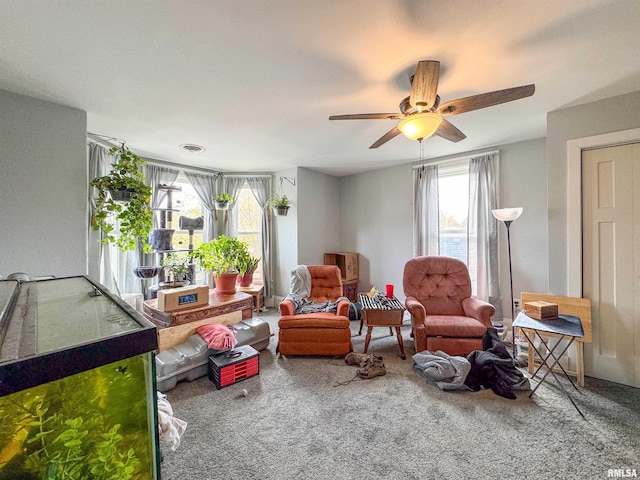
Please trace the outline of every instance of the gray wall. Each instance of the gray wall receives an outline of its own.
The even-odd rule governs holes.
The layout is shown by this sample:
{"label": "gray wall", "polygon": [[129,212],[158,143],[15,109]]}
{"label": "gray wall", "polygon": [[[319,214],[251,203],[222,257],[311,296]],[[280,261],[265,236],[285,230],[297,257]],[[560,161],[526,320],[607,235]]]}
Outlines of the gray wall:
{"label": "gray wall", "polygon": [[383,290],[385,284],[394,284],[396,297],[403,298],[402,289],[402,274],[404,265],[412,256],[413,215],[412,172],[411,165],[407,164],[401,166],[378,170],[340,178],[340,199],[341,211],[339,227],[341,251],[359,252],[359,291],[368,291],[373,285]]}
{"label": "gray wall", "polygon": [[[412,164],[398,166],[340,178],[340,246],[343,251],[356,251],[360,253],[360,291],[368,290],[373,285],[382,288],[388,283],[394,284],[397,298],[404,299],[402,288],[402,276],[404,265],[412,256],[413,246],[413,189]],[[523,216],[511,226],[511,237],[515,298],[522,291],[547,291],[548,272],[546,263],[547,253],[547,207],[545,138],[530,141],[500,146],[500,206],[524,208]],[[500,233],[501,286],[505,316],[510,317],[510,297],[506,240],[506,230],[502,226]],[[482,153],[476,150],[457,157]],[[444,160],[450,157],[443,157],[432,161]]]}
{"label": "gray wall", "polygon": [[0,275],[4,276],[17,271],[28,273],[31,277],[52,275],[59,276],[86,274],[87,236],[87,165],[86,142],[86,112],[52,103],[0,90]]}
{"label": "gray wall", "polygon": [[[286,181],[283,185],[284,193],[292,203],[287,216],[276,216],[271,212],[272,223],[274,235],[273,240],[275,258],[274,259],[274,295],[285,296],[289,290],[291,269],[297,265],[298,253],[298,188],[297,179],[295,188]],[[297,168],[275,172],[272,183],[274,193],[281,194],[279,179],[281,175],[293,178],[297,178]]]}
{"label": "gray wall", "polygon": [[339,185],[338,178],[304,168],[298,168],[297,186],[304,195],[298,195],[298,263],[306,265],[320,265],[324,263],[324,253],[336,251],[339,246],[338,229],[339,201]]}
{"label": "gray wall", "polygon": [[549,292],[555,294],[566,295],[568,291],[567,278],[567,244],[566,240],[567,190],[567,141],[601,134],[621,131],[640,127],[640,92],[632,93],[548,113],[547,118],[547,130],[548,188],[549,192],[548,201],[549,214],[548,225],[549,247]]}
{"label": "gray wall", "polygon": [[[286,217],[272,217],[274,221],[276,263],[274,293],[279,296],[284,296],[289,292],[290,280],[290,271],[297,265],[323,264],[323,253],[337,250],[338,243],[339,183],[335,177],[300,167],[276,172],[273,179],[274,192],[280,194],[284,193],[293,202]],[[295,179],[295,186],[284,179],[281,192],[280,181],[281,175]]]}

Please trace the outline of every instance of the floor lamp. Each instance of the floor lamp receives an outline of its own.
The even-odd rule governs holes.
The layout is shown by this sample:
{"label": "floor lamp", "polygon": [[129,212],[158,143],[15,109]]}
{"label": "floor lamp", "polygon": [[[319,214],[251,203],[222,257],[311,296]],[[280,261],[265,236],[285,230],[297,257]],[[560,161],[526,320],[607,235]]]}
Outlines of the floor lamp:
{"label": "floor lamp", "polygon": [[496,209],[492,210],[492,213],[495,218],[505,224],[507,232],[508,254],[511,299],[512,321],[512,348],[513,358],[516,359],[516,346],[515,329],[513,326],[513,321],[515,321],[515,313],[512,272],[511,250],[510,245],[510,227],[511,223],[520,217],[523,211],[523,208],[504,208],[502,209]]}

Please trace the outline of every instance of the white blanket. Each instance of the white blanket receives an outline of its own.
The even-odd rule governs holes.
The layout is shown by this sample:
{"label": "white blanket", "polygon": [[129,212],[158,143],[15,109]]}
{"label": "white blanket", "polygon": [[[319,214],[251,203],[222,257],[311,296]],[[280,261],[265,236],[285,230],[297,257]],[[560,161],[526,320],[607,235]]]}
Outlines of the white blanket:
{"label": "white blanket", "polygon": [[173,416],[173,410],[165,394],[157,391],[158,415],[158,424],[160,440],[168,444],[169,447],[172,451],[176,451],[180,443],[181,438],[185,431],[188,423]]}
{"label": "white blanket", "polygon": [[309,298],[311,287],[311,277],[308,269],[306,265],[299,265],[291,270],[290,293],[297,295],[305,299]]}

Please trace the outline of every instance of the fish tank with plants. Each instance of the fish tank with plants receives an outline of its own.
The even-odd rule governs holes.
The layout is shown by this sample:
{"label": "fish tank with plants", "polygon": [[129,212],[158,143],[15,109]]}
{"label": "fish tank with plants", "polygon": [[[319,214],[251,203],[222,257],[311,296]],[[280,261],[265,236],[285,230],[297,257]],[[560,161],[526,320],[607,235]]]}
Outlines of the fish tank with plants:
{"label": "fish tank with plants", "polygon": [[157,346],[156,328],[136,311],[89,278],[82,276],[29,282],[0,281],[0,479],[160,479],[154,353]]}

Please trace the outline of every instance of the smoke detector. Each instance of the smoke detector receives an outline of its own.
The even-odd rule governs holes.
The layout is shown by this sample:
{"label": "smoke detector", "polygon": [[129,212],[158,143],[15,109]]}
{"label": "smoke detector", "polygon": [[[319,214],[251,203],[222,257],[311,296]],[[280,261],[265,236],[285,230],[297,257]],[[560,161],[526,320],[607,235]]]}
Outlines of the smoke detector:
{"label": "smoke detector", "polygon": [[194,144],[182,144],[178,147],[181,149],[190,153],[198,153],[202,152],[206,150],[206,148],[202,146]]}

